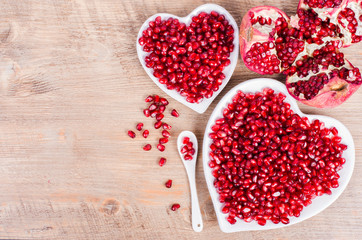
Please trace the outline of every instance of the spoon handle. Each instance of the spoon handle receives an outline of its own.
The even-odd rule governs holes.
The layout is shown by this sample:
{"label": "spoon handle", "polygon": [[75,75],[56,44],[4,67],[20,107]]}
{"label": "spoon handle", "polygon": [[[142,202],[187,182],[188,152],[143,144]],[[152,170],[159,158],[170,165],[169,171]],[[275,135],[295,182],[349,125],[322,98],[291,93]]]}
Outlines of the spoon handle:
{"label": "spoon handle", "polygon": [[202,215],[201,215],[199,203],[196,189],[195,176],[195,171],[190,171],[188,175],[190,187],[191,196],[192,212],[192,226],[194,231],[196,232],[200,232],[203,230],[203,226]]}

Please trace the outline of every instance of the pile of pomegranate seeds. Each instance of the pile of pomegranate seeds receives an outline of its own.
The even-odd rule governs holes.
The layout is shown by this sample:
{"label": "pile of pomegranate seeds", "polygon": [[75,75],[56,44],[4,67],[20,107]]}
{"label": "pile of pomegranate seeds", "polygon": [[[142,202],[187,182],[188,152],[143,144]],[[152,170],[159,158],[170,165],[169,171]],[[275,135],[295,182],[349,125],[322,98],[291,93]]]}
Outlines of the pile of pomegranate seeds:
{"label": "pile of pomegranate seeds", "polygon": [[[150,103],[151,104],[147,108],[143,110],[144,115],[147,117],[155,118],[157,120],[154,124],[154,128],[157,129],[163,128],[162,135],[163,137],[159,139],[159,142],[156,147],[159,151],[163,152],[166,148],[164,144],[168,142],[170,135],[169,131],[172,127],[166,123],[162,121],[164,117],[164,113],[166,109],[166,107],[169,103],[167,99],[163,98],[162,98],[157,95],[151,96],[150,94],[145,100],[146,103]],[[147,138],[149,134],[149,130],[145,130],[144,134],[143,132],[143,138]],[[174,111],[179,115],[177,111],[174,108],[171,113],[171,116],[174,116]],[[143,125],[143,123],[141,128],[140,122],[137,126],[137,129],[142,129]]]}
{"label": "pile of pomegranate seeds", "polygon": [[275,93],[270,89],[264,89],[262,93],[246,94],[240,91],[235,95],[232,101],[223,111],[223,117],[216,121],[209,136],[212,140],[210,147],[210,160],[209,165],[215,178],[214,185],[220,195],[219,200],[223,205],[222,212],[228,215],[227,220],[233,225],[236,221],[236,217],[250,223],[253,219],[263,226],[269,220],[276,224],[280,222],[288,225],[290,216],[298,217],[305,206],[309,205],[315,197],[325,194],[331,194],[331,188],[338,188],[339,172],[346,160],[341,155],[348,147],[341,143],[341,139],[336,128],[325,128],[324,123],[317,120],[311,122],[305,117],[301,117],[292,110],[289,103],[284,102],[285,95],[281,93]]}
{"label": "pile of pomegranate seeds", "polygon": [[195,149],[193,147],[193,142],[191,142],[189,137],[184,137],[183,141],[183,145],[180,151],[183,155],[184,160],[192,160],[195,153]]}
{"label": "pile of pomegranate seeds", "polygon": [[167,89],[175,90],[181,94],[189,103],[199,103],[205,98],[210,98],[214,92],[218,90],[225,77],[223,71],[230,63],[230,54],[234,49],[234,29],[225,18],[225,16],[214,11],[209,14],[204,12],[192,17],[192,21],[189,26],[173,18],[163,19],[159,16],[149,23],[149,27],[144,31],[138,42],[143,47],[143,51],[151,53],[145,59],[146,66],[153,69],[153,75],[158,78],[160,83],[166,85]]}

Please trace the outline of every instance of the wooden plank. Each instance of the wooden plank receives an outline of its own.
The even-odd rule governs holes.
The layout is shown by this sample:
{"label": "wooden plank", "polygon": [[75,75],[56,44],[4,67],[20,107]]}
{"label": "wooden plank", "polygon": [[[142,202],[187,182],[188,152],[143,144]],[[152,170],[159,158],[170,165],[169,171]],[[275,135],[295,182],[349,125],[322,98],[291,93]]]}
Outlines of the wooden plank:
{"label": "wooden plank", "polygon": [[[200,115],[169,98],[171,108],[177,108],[182,115],[177,119],[167,116],[166,120],[173,124],[172,137],[164,155],[168,160],[167,165],[161,168],[156,164],[161,154],[154,149],[148,153],[140,150],[144,143],[156,141],[158,132],[153,129],[151,120],[142,116],[143,98],[149,94],[165,94],[151,81],[142,68],[137,58],[135,46],[138,29],[148,17],[158,12],[167,12],[183,16],[205,2],[196,0],[175,1],[89,0],[31,0],[27,1],[1,1],[0,54],[0,150],[1,154],[0,173],[0,238],[35,239],[217,239],[225,238],[236,239],[358,239],[362,233],[361,212],[362,185],[358,177],[362,172],[362,129],[359,125],[362,118],[361,104],[362,90],[358,91],[348,102],[334,109],[320,110],[301,105],[303,112],[323,114],[336,118],[344,123],[352,132],[356,146],[356,165],[354,174],[349,185],[341,197],[326,210],[305,222],[285,228],[268,231],[227,234],[220,232],[204,178],[200,161],[197,167],[197,183],[204,222],[204,232],[194,233],[191,228],[189,192],[185,172],[176,151],[176,136],[183,130],[193,130],[201,142],[208,118],[216,104],[227,91],[242,81],[260,76],[247,70],[240,60],[230,83],[204,114]],[[214,1],[229,10],[239,24],[243,15],[251,7],[265,4],[265,1],[231,1]],[[152,132],[147,140],[140,138],[132,140],[126,135],[127,128],[133,128],[139,120]],[[344,51],[357,67],[362,67],[361,43]],[[269,0],[267,4],[279,7],[289,14],[294,14],[298,1],[283,1]],[[175,202],[182,206],[179,212],[171,212],[168,207]],[[170,177],[174,182],[173,188],[165,190],[164,183]],[[284,76],[274,76],[281,81]]]}

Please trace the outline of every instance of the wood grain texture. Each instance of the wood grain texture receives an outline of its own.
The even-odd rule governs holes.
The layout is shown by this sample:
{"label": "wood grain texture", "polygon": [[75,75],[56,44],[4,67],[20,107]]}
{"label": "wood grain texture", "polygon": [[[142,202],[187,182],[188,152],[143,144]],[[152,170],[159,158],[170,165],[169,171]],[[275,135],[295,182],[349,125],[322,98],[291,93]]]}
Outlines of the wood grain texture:
{"label": "wood grain texture", "polygon": [[[144,21],[153,14],[163,12],[184,16],[198,6],[208,2],[197,0],[172,1],[152,0],[41,0],[18,1],[6,0],[0,2],[0,159],[0,238],[33,239],[189,239],[360,239],[362,234],[362,138],[362,89],[352,96],[349,101],[334,109],[322,110],[300,105],[305,113],[325,114],[341,121],[352,131],[356,146],[356,162],[354,174],[348,187],[338,200],[320,214],[299,224],[276,230],[225,234],[220,232],[204,178],[200,160],[197,167],[197,184],[204,223],[204,232],[194,233],[190,223],[190,201],[186,174],[176,151],[176,136],[183,130],[193,130],[201,143],[207,121],[216,104],[227,91],[242,81],[260,76],[246,69],[240,60],[231,81],[205,113],[200,115],[169,98],[171,107],[180,110],[180,118],[165,117],[173,125],[171,142],[167,144],[167,150],[163,155],[154,149],[146,154],[141,148],[147,142],[155,142],[159,134],[152,126],[154,122],[144,117],[141,110],[146,106],[142,100],[149,94],[165,95],[149,78],[138,61],[135,47],[137,32]],[[209,1],[227,8],[239,24],[242,17],[250,7],[267,4],[278,7],[290,14],[295,14],[298,0],[269,1],[229,0],[225,1]],[[134,127],[140,119],[152,133],[147,141],[140,137],[132,140],[126,134],[127,130]],[[344,51],[356,66],[362,67],[362,51],[360,43]],[[182,208],[177,212],[170,211],[169,206],[175,202],[181,203]],[[158,167],[157,161],[162,155],[169,160],[163,168]],[[175,182],[172,189],[165,189],[164,182],[170,178]],[[283,76],[274,76],[281,81]]]}

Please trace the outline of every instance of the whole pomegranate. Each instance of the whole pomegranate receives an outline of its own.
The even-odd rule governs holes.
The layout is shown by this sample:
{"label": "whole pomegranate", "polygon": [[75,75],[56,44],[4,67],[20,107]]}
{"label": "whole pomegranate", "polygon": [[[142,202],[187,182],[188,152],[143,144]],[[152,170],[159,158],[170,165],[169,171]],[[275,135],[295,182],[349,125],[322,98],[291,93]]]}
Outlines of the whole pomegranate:
{"label": "whole pomegranate", "polygon": [[268,6],[256,7],[249,10],[243,18],[240,29],[240,48],[243,61],[249,69],[260,74],[269,74],[282,73],[286,75],[286,86],[290,94],[302,103],[319,108],[338,106],[350,97],[362,83],[361,72],[349,62],[339,50],[340,48],[347,47],[362,40],[362,0],[300,0],[296,15],[289,18],[284,12],[277,8]]}

